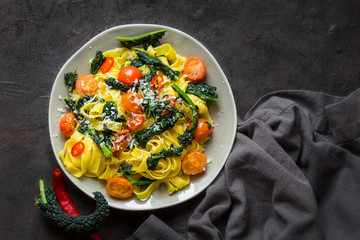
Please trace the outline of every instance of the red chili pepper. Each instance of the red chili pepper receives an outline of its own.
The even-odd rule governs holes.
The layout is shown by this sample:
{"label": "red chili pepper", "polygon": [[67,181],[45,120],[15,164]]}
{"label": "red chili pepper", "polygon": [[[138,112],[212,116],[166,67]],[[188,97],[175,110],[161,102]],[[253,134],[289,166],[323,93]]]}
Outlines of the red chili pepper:
{"label": "red chili pepper", "polygon": [[[64,212],[70,215],[79,216],[80,216],[80,213],[75,206],[71,200],[71,199],[66,189],[62,172],[58,169],[53,170],[53,188],[58,202]],[[90,238],[94,240],[101,240],[101,237],[96,233],[90,236]]]}
{"label": "red chili pepper", "polygon": [[164,83],[163,84],[164,79],[162,75],[161,74],[157,74],[152,80],[150,84],[151,88],[152,91],[154,92],[158,92],[162,88]]}
{"label": "red chili pepper", "polygon": [[83,152],[85,148],[85,146],[83,142],[80,141],[78,142],[73,146],[71,151],[71,155],[75,157],[81,155]]}

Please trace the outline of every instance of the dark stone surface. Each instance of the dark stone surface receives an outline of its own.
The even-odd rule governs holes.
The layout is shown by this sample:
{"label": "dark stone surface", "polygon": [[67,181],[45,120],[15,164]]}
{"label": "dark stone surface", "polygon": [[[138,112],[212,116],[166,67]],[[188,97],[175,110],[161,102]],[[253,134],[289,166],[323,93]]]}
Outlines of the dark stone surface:
{"label": "dark stone surface", "polygon": [[[239,1],[119,1],[38,1],[34,0],[22,1],[2,0],[0,4],[0,35],[1,43],[0,84],[1,94],[0,106],[2,110],[0,124],[0,166],[1,172],[0,190],[1,194],[0,207],[0,239],[70,239],[66,235],[51,227],[46,223],[33,203],[38,194],[38,179],[43,178],[47,183],[51,182],[51,173],[54,168],[58,167],[51,148],[48,130],[48,102],[53,82],[59,70],[69,57],[91,38],[107,28],[119,25],[133,23],[153,23],[171,26],[190,34],[204,44],[213,54],[223,69],[232,87],[236,101],[238,116],[243,117],[249,109],[261,96],[272,91],[288,89],[304,89],[342,96],[347,95],[359,87],[360,69],[360,2],[355,0],[351,1],[330,0],[318,1],[299,0],[295,1],[269,1],[265,0]],[[133,233],[152,212],[176,230],[184,229],[189,215],[203,196],[204,193],[194,199],[176,207],[150,212],[129,212],[112,209],[108,222],[100,232],[104,239],[122,239]],[[68,190],[82,213],[93,212],[94,202],[77,189],[67,180]]]}

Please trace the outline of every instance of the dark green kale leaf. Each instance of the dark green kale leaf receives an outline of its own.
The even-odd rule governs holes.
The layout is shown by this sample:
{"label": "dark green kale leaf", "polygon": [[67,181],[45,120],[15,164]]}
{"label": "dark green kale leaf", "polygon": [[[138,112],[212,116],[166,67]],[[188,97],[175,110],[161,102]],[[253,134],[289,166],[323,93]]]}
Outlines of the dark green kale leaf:
{"label": "dark green kale leaf", "polygon": [[[104,135],[103,136],[103,138],[100,137],[98,133],[92,125],[87,123],[84,120],[80,125],[78,129],[77,129],[80,133],[89,135],[102,151],[105,157],[109,157],[113,156],[113,154],[111,150],[112,142],[108,142],[112,140],[111,139],[110,136],[104,138]],[[112,134],[111,133],[105,131],[103,134],[108,135]]]}
{"label": "dark green kale leaf", "polygon": [[134,37],[117,37],[117,40],[121,42],[123,45],[124,46],[130,49],[131,47],[136,46],[142,44],[145,50],[151,45],[154,47],[156,47],[160,45],[159,39],[161,39],[167,30],[165,29],[163,30],[161,30],[148,33]]}
{"label": "dark green kale leaf", "polygon": [[173,145],[171,145],[169,149],[162,149],[160,152],[152,154],[147,158],[147,166],[149,170],[156,170],[156,168],[160,159],[164,158],[169,157],[181,156],[181,151],[182,153],[183,149],[182,147],[173,148]]}
{"label": "dark green kale leaf", "polygon": [[138,68],[142,67],[145,63],[141,60],[137,59],[131,59],[130,62],[131,60],[130,66],[133,66]]}
{"label": "dark green kale leaf", "polygon": [[163,63],[162,61],[151,56],[147,53],[143,51],[137,50],[135,52],[139,58],[141,60],[146,63],[150,65],[153,65],[156,69],[160,70],[168,77],[173,80],[177,80],[179,76],[180,72],[176,71],[172,69],[168,66]]}
{"label": "dark green kale leaf", "polygon": [[121,115],[122,116],[119,116],[117,108],[117,104],[115,102],[111,101],[107,101],[104,106],[103,109],[104,118],[105,122],[107,120],[124,123],[125,122],[126,122],[125,116]]}
{"label": "dark green kale leaf", "polygon": [[35,204],[39,207],[42,214],[49,223],[63,231],[71,235],[79,237],[82,236],[88,236],[93,234],[99,231],[104,224],[109,214],[110,210],[108,203],[101,192],[94,192],[95,199],[96,203],[96,207],[95,211],[91,214],[86,216],[77,216],[71,215],[64,213],[58,203],[54,192],[52,188],[44,189],[44,185],[42,180],[40,180],[40,197]]}
{"label": "dark green kale leaf", "polygon": [[64,78],[66,86],[68,87],[68,91],[71,92],[74,88],[75,90],[76,81],[78,77],[78,74],[76,73],[76,69],[74,69],[73,72],[68,72],[64,74]]}
{"label": "dark green kale leaf", "polygon": [[146,147],[147,141],[151,139],[154,136],[161,133],[165,132],[170,129],[174,126],[178,119],[182,117],[181,113],[177,111],[175,111],[171,113],[171,114],[155,123],[148,128],[142,131],[137,133],[134,137],[135,137],[135,143],[139,145],[144,148]]}
{"label": "dark green kale leaf", "polygon": [[119,90],[123,92],[127,92],[130,88],[128,86],[112,77],[111,77],[107,79],[104,79],[104,80],[107,85],[108,86],[112,89]]}
{"label": "dark green kale leaf", "polygon": [[140,180],[135,180],[130,177],[130,174],[134,172],[134,171],[131,170],[132,166],[131,164],[125,164],[125,165],[120,167],[120,171],[132,184],[137,185],[148,185],[155,181],[144,177],[139,179]]}
{"label": "dark green kale leaf", "polygon": [[95,56],[92,61],[90,67],[90,73],[92,74],[96,74],[101,67],[102,63],[106,60],[106,58],[102,53],[102,51],[97,51]]}
{"label": "dark green kale leaf", "polygon": [[187,88],[185,92],[193,94],[201,98],[206,100],[219,101],[217,96],[216,91],[217,88],[206,83],[201,83],[197,84],[189,83]]}
{"label": "dark green kale leaf", "polygon": [[192,101],[187,95],[187,94],[182,91],[176,84],[173,84],[172,87],[179,95],[182,99],[188,103],[191,109],[193,114],[192,125],[190,129],[186,129],[184,133],[178,137],[178,139],[182,144],[185,147],[191,145],[192,140],[194,137],[195,130],[197,126],[198,122],[198,117],[197,110],[195,105]]}

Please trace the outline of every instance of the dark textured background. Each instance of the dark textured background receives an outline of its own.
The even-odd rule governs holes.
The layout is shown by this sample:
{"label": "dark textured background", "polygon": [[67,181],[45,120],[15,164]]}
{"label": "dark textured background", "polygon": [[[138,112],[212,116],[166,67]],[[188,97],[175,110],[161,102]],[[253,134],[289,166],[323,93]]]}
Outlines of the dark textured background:
{"label": "dark textured background", "polygon": [[[0,86],[1,92],[0,177],[0,239],[69,239],[66,235],[51,227],[46,223],[33,203],[38,194],[38,179],[42,178],[49,184],[53,168],[58,167],[51,148],[48,130],[48,103],[52,85],[58,71],[70,56],[95,35],[108,28],[119,25],[133,23],[153,23],[171,26],[192,35],[210,50],[221,66],[231,84],[236,101],[238,115],[242,118],[250,108],[261,96],[272,91],[290,89],[303,89],[317,91],[335,95],[347,95],[360,86],[360,1],[335,0],[311,1],[306,0],[286,1],[253,0],[241,1],[135,1],[61,1],[49,0],[41,2],[36,0],[20,1],[0,0]],[[154,214],[176,230],[185,230],[187,217],[202,198],[204,193],[194,199],[175,207],[151,212],[129,212],[112,209],[108,222],[99,233],[105,239],[122,239],[133,233],[150,214]],[[69,193],[83,214],[93,212],[94,202],[67,181]]]}

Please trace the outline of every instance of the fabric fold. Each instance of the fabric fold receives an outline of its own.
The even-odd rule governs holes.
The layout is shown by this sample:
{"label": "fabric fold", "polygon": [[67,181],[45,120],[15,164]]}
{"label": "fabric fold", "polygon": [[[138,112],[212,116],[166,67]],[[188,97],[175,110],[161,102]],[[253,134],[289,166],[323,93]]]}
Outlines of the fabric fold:
{"label": "fabric fold", "polygon": [[[360,209],[360,135],[360,90],[357,90],[346,98],[308,91],[282,91],[269,94],[260,99],[250,110],[243,121],[239,119],[235,142],[224,168],[216,179],[207,189],[204,197],[193,212],[189,212],[189,219],[178,219],[187,223],[187,227],[175,236],[172,225],[164,225],[160,234],[188,239],[335,239],[359,239]],[[145,234],[158,223],[152,218],[137,230],[134,235]],[[148,236],[148,239],[162,239]]]}

